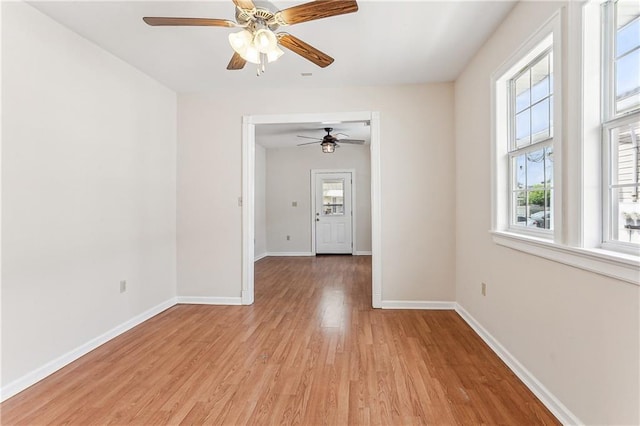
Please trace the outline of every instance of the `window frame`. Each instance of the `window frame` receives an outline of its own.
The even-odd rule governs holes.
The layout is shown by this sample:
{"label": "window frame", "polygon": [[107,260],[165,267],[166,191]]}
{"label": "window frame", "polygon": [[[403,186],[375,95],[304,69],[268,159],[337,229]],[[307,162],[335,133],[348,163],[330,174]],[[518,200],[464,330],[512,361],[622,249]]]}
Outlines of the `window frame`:
{"label": "window frame", "polygon": [[[559,10],[497,69],[491,76],[492,109],[492,230],[554,241],[558,239],[562,229],[561,148],[562,132],[562,97],[561,78],[562,72],[561,51],[561,14]],[[550,146],[553,150],[554,160],[552,201],[550,203],[553,207],[551,222],[554,229],[541,228],[517,225],[515,221],[514,182],[513,157]],[[552,131],[548,138],[518,148],[515,139],[515,103],[513,88],[515,79],[549,53],[553,66],[550,70],[553,85],[550,89],[553,108]]]}
{"label": "window frame", "polygon": [[[612,130],[640,120],[640,105],[627,111],[617,112],[616,89],[616,60],[616,46],[615,42],[617,27],[616,1],[601,1],[600,6],[600,34],[601,55],[600,59],[601,75],[601,128],[602,188],[601,207],[602,211],[601,236],[600,248],[608,250],[636,255],[640,254],[640,244],[626,242],[614,238],[616,228],[619,229],[618,222],[618,217],[612,214],[615,208],[610,189],[613,184],[612,172],[615,168],[613,164],[612,151],[614,142],[610,136]],[[632,52],[638,48],[625,53]]]}
{"label": "window frame", "polygon": [[[528,144],[518,147],[517,131],[516,124],[518,114],[526,110],[530,110],[529,131],[533,128],[532,116],[531,112],[534,106],[549,98],[549,106],[555,108],[554,85],[550,84],[548,93],[543,97],[535,102],[532,101],[533,85],[529,86],[530,98],[528,107],[518,111],[517,106],[517,94],[516,83],[518,79],[528,71],[531,73],[533,68],[544,58],[548,56],[548,75],[552,76],[555,69],[549,64],[553,63],[553,39],[548,40],[548,36],[534,48],[539,51],[541,45],[550,44],[507,79],[508,89],[507,112],[508,116],[507,123],[509,127],[507,157],[508,155],[509,193],[509,219],[507,227],[512,232],[529,234],[546,238],[552,238],[553,228],[537,228],[519,225],[514,220],[517,216],[516,210],[517,206],[513,199],[518,191],[525,192],[527,210],[530,208],[527,195],[531,192],[527,186],[523,189],[517,190],[516,185],[516,171],[514,167],[515,159],[522,155],[526,156],[533,152],[549,148],[553,149],[556,141],[553,116],[549,116],[549,136],[536,142],[532,140],[534,135],[530,132],[529,136],[530,140]],[[555,205],[554,200],[550,200],[550,206]],[[549,220],[553,225],[553,215]],[[553,82],[553,77],[549,82]]]}

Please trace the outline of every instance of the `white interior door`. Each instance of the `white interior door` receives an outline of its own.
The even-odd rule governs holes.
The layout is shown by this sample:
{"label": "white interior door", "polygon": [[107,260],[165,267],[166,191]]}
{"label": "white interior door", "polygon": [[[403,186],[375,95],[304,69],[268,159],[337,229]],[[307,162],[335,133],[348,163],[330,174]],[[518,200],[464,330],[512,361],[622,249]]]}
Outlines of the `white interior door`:
{"label": "white interior door", "polygon": [[316,254],[324,254],[353,253],[352,234],[352,173],[317,173],[316,177],[315,192],[315,216]]}

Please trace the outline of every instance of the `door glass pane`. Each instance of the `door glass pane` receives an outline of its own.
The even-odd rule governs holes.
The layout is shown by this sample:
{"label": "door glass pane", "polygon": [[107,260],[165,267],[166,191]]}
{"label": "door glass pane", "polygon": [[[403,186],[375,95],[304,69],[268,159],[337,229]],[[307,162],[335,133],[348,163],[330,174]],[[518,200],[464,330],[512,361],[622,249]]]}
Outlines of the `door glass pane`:
{"label": "door glass pane", "polygon": [[322,193],[323,199],[322,216],[331,216],[344,215],[344,179],[334,179],[330,180],[322,180]]}

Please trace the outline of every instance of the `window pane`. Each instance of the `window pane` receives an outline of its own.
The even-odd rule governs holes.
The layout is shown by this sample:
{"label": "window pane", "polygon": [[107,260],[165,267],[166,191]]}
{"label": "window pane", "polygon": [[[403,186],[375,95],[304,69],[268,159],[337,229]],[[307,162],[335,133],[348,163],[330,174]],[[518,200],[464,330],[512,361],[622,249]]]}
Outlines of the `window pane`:
{"label": "window pane", "polygon": [[525,156],[521,155],[514,159],[515,181],[515,189],[524,189],[526,185],[526,169]]}
{"label": "window pane", "polygon": [[531,102],[530,97],[530,70],[526,70],[520,77],[516,79],[515,84],[516,106],[516,113],[521,111],[529,106]]}
{"label": "window pane", "polygon": [[528,145],[530,142],[530,135],[531,131],[530,126],[530,109],[527,109],[522,112],[516,115],[516,147],[520,147]]}
{"label": "window pane", "polygon": [[322,215],[344,215],[344,180],[340,179],[341,180],[325,180],[322,182],[323,202]]}
{"label": "window pane", "polygon": [[620,1],[615,3],[616,15],[615,54],[615,101],[616,113],[625,112],[640,106],[640,52],[638,48],[640,44],[640,2],[634,1]]}
{"label": "window pane", "polygon": [[616,36],[616,58],[632,50],[640,44],[640,20],[637,15],[640,14],[640,8],[634,1],[629,3],[617,3],[617,15],[618,26]]}
{"label": "window pane", "polygon": [[531,93],[531,103],[534,103],[546,97],[550,94],[549,83],[549,55],[547,55],[532,67],[531,72],[531,82],[532,86]]}
{"label": "window pane", "polygon": [[549,99],[546,99],[531,107],[531,124],[532,142],[534,143],[538,141],[547,139],[550,135],[550,118]]}
{"label": "window pane", "polygon": [[634,187],[616,188],[611,190],[611,199],[615,201],[611,207],[612,227],[612,239],[622,242],[640,244],[640,207],[636,201],[638,192],[640,187],[636,186]]}
{"label": "window pane", "polygon": [[551,229],[551,211],[550,204],[552,191],[542,190],[530,191],[529,194],[529,208],[530,214],[529,218],[532,223],[530,226],[546,229]]}
{"label": "window pane", "polygon": [[529,189],[544,189],[545,174],[544,159],[544,148],[527,154],[526,157],[527,161],[526,165],[527,187]]}
{"label": "window pane", "polygon": [[514,217],[512,220],[512,223],[519,226],[535,226],[534,222],[527,217],[529,216],[527,207],[526,198],[526,191],[517,191],[513,193]]}
{"label": "window pane", "polygon": [[553,187],[553,147],[549,147],[545,149],[545,184],[547,188]]}
{"label": "window pane", "polygon": [[640,48],[624,56],[616,61],[616,86],[615,90],[616,96],[616,111],[621,112],[636,107],[640,102]]}
{"label": "window pane", "polygon": [[621,184],[637,184],[640,180],[640,161],[639,163],[640,151],[639,145],[640,139],[640,122],[630,124],[611,130],[612,154],[612,159],[614,162],[612,165],[612,185]]}
{"label": "window pane", "polygon": [[617,83],[616,92],[616,97],[621,97],[640,88],[640,50],[636,50],[618,59],[616,62],[616,79]]}

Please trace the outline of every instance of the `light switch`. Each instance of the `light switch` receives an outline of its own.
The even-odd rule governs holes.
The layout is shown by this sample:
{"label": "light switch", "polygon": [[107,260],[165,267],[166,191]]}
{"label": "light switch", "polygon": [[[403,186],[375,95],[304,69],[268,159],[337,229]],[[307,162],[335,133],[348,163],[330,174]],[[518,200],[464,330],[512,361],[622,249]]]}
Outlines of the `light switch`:
{"label": "light switch", "polygon": [[297,207],[298,203],[297,205],[297,201],[294,201],[290,204],[292,204],[292,207]]}

